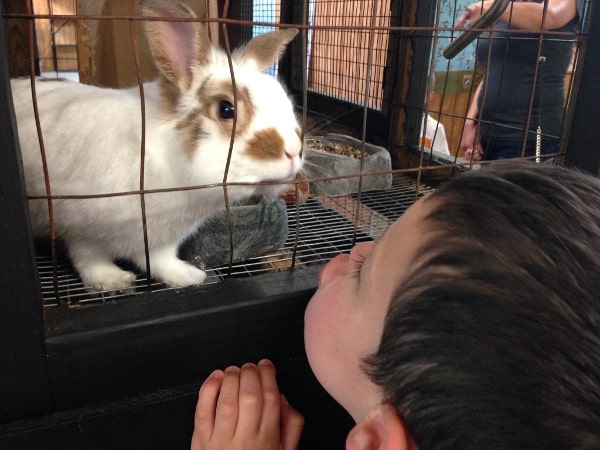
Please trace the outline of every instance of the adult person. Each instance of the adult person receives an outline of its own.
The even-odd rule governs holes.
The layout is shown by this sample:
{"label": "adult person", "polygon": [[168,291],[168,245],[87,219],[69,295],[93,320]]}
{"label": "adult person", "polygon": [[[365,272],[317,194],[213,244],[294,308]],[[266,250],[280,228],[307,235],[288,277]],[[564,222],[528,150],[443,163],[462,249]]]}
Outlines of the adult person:
{"label": "adult person", "polygon": [[[512,1],[489,32],[482,34],[478,41],[476,53],[478,62],[484,70],[483,79],[477,89],[467,113],[460,145],[466,159],[485,160],[501,159],[536,155],[536,145],[539,144],[539,155],[554,155],[559,152],[561,131],[565,109],[565,78],[573,57],[574,37],[546,32],[575,32],[580,29],[585,0],[532,0],[527,1]],[[495,3],[487,0],[470,4],[455,26],[460,28],[476,20]]]}

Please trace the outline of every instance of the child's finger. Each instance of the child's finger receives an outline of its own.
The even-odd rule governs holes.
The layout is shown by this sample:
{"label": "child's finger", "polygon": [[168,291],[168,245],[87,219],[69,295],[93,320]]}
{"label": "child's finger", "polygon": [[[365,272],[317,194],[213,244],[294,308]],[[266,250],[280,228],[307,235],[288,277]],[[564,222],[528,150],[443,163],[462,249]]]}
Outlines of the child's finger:
{"label": "child's finger", "polygon": [[238,418],[238,403],[240,376],[240,368],[231,366],[224,370],[224,377],[222,381],[221,388],[217,401],[215,417],[214,433],[224,439],[231,439],[235,432]]}
{"label": "child's finger", "polygon": [[254,437],[258,432],[260,426],[263,409],[263,396],[260,377],[258,369],[256,365],[251,363],[245,363],[241,369],[239,395],[239,406],[238,421],[236,431],[236,435],[243,436]]}
{"label": "child's finger", "polygon": [[215,420],[215,412],[218,397],[224,375],[223,371],[215,370],[203,383],[199,391],[198,400],[196,408],[194,423],[195,435],[197,430],[203,441],[209,440],[213,432]]}
{"label": "child's finger", "polygon": [[283,450],[297,450],[300,439],[304,423],[304,419],[302,415],[290,405],[284,395],[282,393],[280,397],[281,407],[280,406],[281,414],[281,437],[280,437]]}
{"label": "child's finger", "polygon": [[264,359],[258,362],[258,369],[260,376],[260,382],[262,390],[262,396],[263,410],[260,428],[265,431],[273,429],[278,431],[280,427],[280,394],[276,379],[276,372],[273,364],[270,360]]}

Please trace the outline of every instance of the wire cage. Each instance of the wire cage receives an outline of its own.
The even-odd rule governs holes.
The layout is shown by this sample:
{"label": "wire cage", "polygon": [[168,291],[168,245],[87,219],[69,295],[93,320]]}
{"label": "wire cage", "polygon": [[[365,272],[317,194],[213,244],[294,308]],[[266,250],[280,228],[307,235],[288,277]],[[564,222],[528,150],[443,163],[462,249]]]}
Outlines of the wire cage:
{"label": "wire cage", "polygon": [[[291,231],[281,248],[263,255],[258,255],[240,262],[207,268],[208,278],[205,284],[217,283],[228,277],[250,277],[289,269],[293,263],[301,267],[306,265],[323,264],[337,254],[349,251],[354,243],[378,238],[415,200],[415,195],[422,196],[433,189],[429,186],[421,184],[418,195],[416,182],[410,178],[397,176],[391,189],[385,192],[375,191],[365,193],[358,202],[355,194],[344,196],[315,196],[297,209],[292,205],[286,207],[288,226]],[[148,292],[161,292],[173,289],[153,279],[149,285],[144,274],[138,273],[133,288],[123,291],[108,291],[90,292],[82,283],[64,251],[59,249],[57,257],[53,258],[48,242],[38,245],[36,258],[44,305],[54,306],[66,301],[72,306],[99,303],[138,296]]]}
{"label": "wire cage", "polygon": [[[295,105],[305,160],[302,177],[281,182],[287,191],[278,197],[280,214],[284,217],[285,233],[273,249],[235,259],[233,204],[227,203],[227,180],[216,187],[224,191],[224,218],[217,231],[227,238],[224,261],[203,265],[208,277],[202,285],[184,288],[171,287],[145,274],[152,261],[143,268],[121,260],[119,266],[136,274],[131,289],[86,289],[71,262],[61,238],[33,240],[27,204],[33,200],[56,201],[65,198],[49,194],[33,197],[25,191],[18,141],[18,128],[9,97],[9,77],[29,77],[32,83],[31,96],[35,99],[35,76],[69,78],[81,83],[119,89],[136,89],[157,75],[142,30],[143,21],[138,2],[91,2],[68,0],[34,0],[26,2],[3,1],[2,17],[7,53],[5,73],[0,75],[7,107],[2,113],[8,126],[3,132],[2,207],[15,212],[3,220],[4,255],[16,262],[6,280],[5,305],[27,298],[22,330],[9,324],[32,357],[14,372],[42,373],[37,390],[14,375],[15,392],[29,391],[24,398],[13,398],[3,420],[71,408],[106,398],[113,399],[193,380],[192,372],[215,367],[237,352],[229,348],[245,338],[215,344],[206,333],[253,324],[245,337],[286,359],[286,352],[301,354],[301,350],[281,348],[264,329],[255,341],[247,337],[263,326],[258,318],[242,315],[248,306],[297,330],[302,308],[316,286],[316,273],[330,258],[362,241],[376,241],[407,208],[446,179],[484,164],[465,156],[461,140],[468,109],[485,74],[476,60],[477,43],[488,38],[487,29],[474,27],[475,36],[463,45],[457,38],[465,32],[454,27],[467,2],[463,0],[441,0],[434,2],[375,0],[319,0],[189,1],[200,21],[206,24],[212,42],[228,53],[250,39],[276,29],[299,28],[299,32],[277,64],[272,65],[267,72],[281,81]],[[573,138],[574,118],[581,109],[579,92],[592,48],[592,15],[597,15],[590,2],[583,2],[581,26],[568,32],[541,33],[547,40],[568,42],[574,52],[564,84],[565,102],[556,152],[550,155],[556,163],[578,156],[567,149],[567,143],[584,135],[579,129]],[[134,353],[144,372],[150,373],[142,384],[132,375],[120,376],[119,389],[111,381]],[[179,374],[152,373],[150,361],[158,355],[178,368]],[[194,343],[209,351],[205,359],[182,369]],[[328,145],[344,150],[350,141],[356,154],[318,155]],[[338,161],[354,160],[353,172],[337,173]],[[68,192],[80,201],[107,194]],[[371,166],[370,155],[377,153],[387,166]],[[517,33],[510,39],[532,39],[541,45],[540,33],[532,37]],[[427,116],[433,121],[433,135],[425,136]],[[143,179],[139,190],[126,193],[144,199]],[[371,188],[369,182],[379,176],[384,187]],[[110,343],[120,347],[117,356],[107,349]],[[357,185],[335,190],[348,179]],[[219,325],[224,307],[231,315]],[[308,146],[309,141],[320,141],[321,149]],[[182,186],[186,189],[216,188],[210,186]],[[22,320],[11,314],[5,320],[15,322]],[[447,143],[441,152],[434,143]],[[142,206],[139,221],[146,223]],[[70,383],[75,369],[79,379]],[[198,330],[198,319],[207,330]],[[541,70],[542,58],[533,70]]]}
{"label": "wire cage", "polygon": [[[303,115],[305,136],[322,134],[336,124],[344,124],[346,132],[364,139],[368,136],[390,145],[389,124],[399,117],[391,106],[399,85],[393,81],[393,73],[399,79],[400,64],[398,54],[405,44],[402,36],[392,27],[402,27],[402,11],[388,1],[339,2],[322,0],[296,4],[283,9],[278,1],[245,2],[232,6],[221,15],[239,17],[230,46],[274,29],[281,21],[282,16],[291,18],[292,23],[305,26],[301,43],[294,43],[283,69],[288,74],[291,91],[297,94],[298,113]],[[459,145],[467,104],[471,102],[480,68],[476,66],[473,46],[462,51],[457,61],[442,58],[441,54],[456,32],[443,27],[456,20],[457,2],[440,2],[437,8],[420,8],[421,20],[433,21],[433,31],[414,32],[412,47],[424,49],[411,74],[416,93],[424,89],[433,93],[424,103],[415,101],[410,95],[404,100],[408,129],[404,142],[415,149],[412,157],[421,157],[424,139],[414,142],[414,129],[420,129],[420,116],[432,115],[449,134],[433,136],[434,141],[448,140],[447,153],[430,152],[426,157],[432,163],[447,165],[463,162]],[[55,73],[85,73],[83,81],[100,84],[110,81],[100,63],[113,49],[107,47],[107,33],[114,40],[128,41],[133,35],[121,20],[109,31],[109,15],[96,20],[77,20],[69,18],[78,12],[75,3],[55,1],[34,2],[36,17],[35,29],[39,49],[47,45],[46,35],[50,34],[52,61]],[[324,206],[327,202],[314,200],[304,205],[286,207],[291,232],[281,249],[265,256],[257,255],[249,260],[208,268],[208,283],[217,282],[227,276],[251,276],[268,272],[270,266],[277,270],[297,264],[322,263],[337,251],[347,250],[364,226],[361,222],[352,232],[346,233],[347,243],[329,248],[304,239],[303,229],[313,224],[306,217],[322,217],[326,213],[341,220],[338,226],[323,226],[322,243],[335,242],[325,233],[334,232],[346,223],[360,222],[365,214],[361,202],[355,203],[354,211],[349,206],[342,215]],[[37,249],[37,262],[45,305],[93,303],[166,289],[164,285],[153,280],[147,280],[139,271],[133,290],[91,293],[83,286],[58,245],[42,246]],[[130,51],[117,56],[117,70],[112,81],[116,86],[132,82],[117,72],[138,72],[134,79],[145,79],[145,66],[136,67],[133,61],[143,59],[143,51],[132,45]],[[80,52],[95,56],[95,66],[73,71],[72,55],[62,56],[57,51],[61,46],[77,47],[74,30],[77,25],[84,42],[98,41],[93,45],[79,45]],[[416,198],[431,187],[419,180],[413,187],[396,172],[392,195]],[[550,38],[569,40],[575,48],[571,67],[576,67],[583,44],[583,27],[578,32]],[[102,10],[79,7],[88,13],[138,13],[129,4]],[[219,31],[212,30],[215,41],[229,41],[226,27]],[[380,127],[369,128],[371,122],[388,122],[388,135],[382,135]],[[405,205],[387,214],[387,219],[394,220],[404,211]],[[565,79],[565,91],[574,92],[574,76]],[[41,69],[49,66],[46,58],[40,55],[34,61]],[[571,95],[564,106],[564,125],[566,130]],[[60,32],[69,36],[70,43],[57,45]],[[343,120],[352,114],[362,115],[361,123]],[[431,78],[417,75],[435,72],[434,85],[430,86]],[[279,64],[270,68],[272,76],[279,76]],[[336,176],[326,171],[317,172],[321,177]],[[329,104],[324,111],[318,110],[323,103]],[[379,232],[365,234],[372,239]],[[49,52],[37,50],[37,55]],[[367,192],[367,198],[376,196]],[[216,13],[207,8],[209,15]]]}
{"label": "wire cage", "polygon": [[[282,61],[282,72],[293,74],[291,83],[298,92],[310,92],[323,99],[341,104],[345,110],[385,113],[390,122],[391,82],[384,83],[384,70],[393,68],[396,58],[390,56],[390,26],[394,13],[389,2],[357,2],[351,14],[339,15],[340,2],[309,2],[303,12],[306,17],[305,47],[295,43],[286,61]],[[382,195],[375,192],[359,192],[361,200],[357,201],[350,196],[320,197],[314,196],[304,204],[288,204],[285,211],[288,221],[289,235],[281,247],[267,254],[255,255],[245,261],[231,261],[206,268],[208,275],[205,285],[219,282],[227,277],[249,277],[295,266],[323,263],[340,251],[347,251],[357,239],[373,239],[380,235],[389,223],[401,215],[409,204],[431,188],[398,172],[394,177],[392,190]],[[77,29],[80,37],[78,52],[88,57],[80,60],[79,70],[58,70],[67,64],[53,51],[54,71],[58,77],[80,78],[83,83],[124,87],[155,75],[147,63],[147,48],[139,44],[133,45],[132,37],[139,37],[138,22],[126,23],[120,14],[140,14],[132,5],[79,6],[80,15],[74,3],[34,2],[35,32],[37,36],[49,32],[54,36],[55,23]],[[90,290],[84,286],[69,261],[61,238],[52,242],[36,241],[36,261],[44,305],[48,307],[64,303],[73,307],[134,297],[151,292],[168,291],[169,287],[144,275],[143,271],[120,260],[121,266],[136,271],[136,280],[131,288],[123,290]],[[282,11],[279,2],[242,3],[222,13],[223,17],[236,16],[232,34],[228,35],[227,27],[216,30],[209,24],[212,39],[217,45],[227,42],[230,48],[265,32],[275,29],[283,13],[294,17],[293,23],[303,23],[296,15],[298,7]],[[315,123],[303,129],[305,136],[321,134],[333,128]],[[312,109],[299,104],[298,112],[308,123]],[[394,208],[384,206],[388,195],[399,196]],[[113,55],[115,67],[104,68],[101,63]],[[40,57],[30,60],[37,66],[47,66],[46,59]],[[268,69],[273,76],[280,76],[279,63]],[[336,177],[326,170],[316,173],[321,177]],[[298,55],[305,53],[307,64],[299,64]],[[342,35],[351,30],[351,44]],[[347,131],[356,135],[361,130],[357,127]],[[386,210],[383,216],[377,210],[378,206]],[[207,15],[215,14],[208,5]],[[116,40],[115,48],[107,47]]]}

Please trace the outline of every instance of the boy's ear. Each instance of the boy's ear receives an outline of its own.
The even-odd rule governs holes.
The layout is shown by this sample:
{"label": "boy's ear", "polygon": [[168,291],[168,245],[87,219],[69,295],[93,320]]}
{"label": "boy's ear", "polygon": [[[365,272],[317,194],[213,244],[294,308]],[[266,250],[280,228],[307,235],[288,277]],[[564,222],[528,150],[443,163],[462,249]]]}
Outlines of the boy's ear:
{"label": "boy's ear", "polygon": [[396,409],[390,405],[384,404],[374,409],[362,420],[353,427],[348,436],[346,442],[346,450],[416,450],[417,448],[403,421],[397,413]]}

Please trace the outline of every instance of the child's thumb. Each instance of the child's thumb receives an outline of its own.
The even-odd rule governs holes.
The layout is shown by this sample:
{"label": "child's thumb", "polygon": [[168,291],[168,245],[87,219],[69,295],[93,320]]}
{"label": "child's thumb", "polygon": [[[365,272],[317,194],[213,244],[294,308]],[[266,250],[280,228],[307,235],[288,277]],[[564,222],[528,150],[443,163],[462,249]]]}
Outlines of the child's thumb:
{"label": "child's thumb", "polygon": [[284,395],[280,393],[281,440],[283,450],[297,450],[304,423],[304,419],[302,415],[290,405]]}

